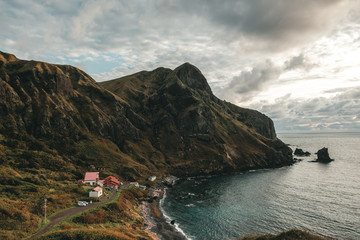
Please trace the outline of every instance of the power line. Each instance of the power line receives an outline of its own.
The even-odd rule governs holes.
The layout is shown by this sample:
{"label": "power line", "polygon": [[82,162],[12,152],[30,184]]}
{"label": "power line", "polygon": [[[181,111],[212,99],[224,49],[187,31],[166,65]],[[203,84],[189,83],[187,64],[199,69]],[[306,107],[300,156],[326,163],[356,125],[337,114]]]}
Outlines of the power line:
{"label": "power line", "polygon": [[47,204],[46,206],[47,201],[46,197],[45,200],[44,211],[45,209],[44,213],[45,212],[44,216],[45,214],[44,223],[45,225],[46,223],[46,210]]}

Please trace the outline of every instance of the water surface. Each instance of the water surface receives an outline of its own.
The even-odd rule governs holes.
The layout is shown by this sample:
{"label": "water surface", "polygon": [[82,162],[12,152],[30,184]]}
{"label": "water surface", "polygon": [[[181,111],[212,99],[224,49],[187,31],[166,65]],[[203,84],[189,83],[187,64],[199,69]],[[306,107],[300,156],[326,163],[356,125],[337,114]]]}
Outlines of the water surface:
{"label": "water surface", "polygon": [[[343,239],[360,239],[360,134],[283,134],[278,137],[293,147],[300,146],[304,151],[308,151],[313,154],[301,162],[289,167],[285,167],[278,169],[252,171],[236,175],[195,178],[183,181],[167,191],[167,196],[163,201],[162,206],[168,216],[177,221],[178,225],[190,239],[229,239],[251,233],[273,233],[294,228],[309,230],[332,237]],[[330,157],[336,160],[328,164],[315,163],[307,162],[316,158],[315,152],[323,147],[329,147]]]}

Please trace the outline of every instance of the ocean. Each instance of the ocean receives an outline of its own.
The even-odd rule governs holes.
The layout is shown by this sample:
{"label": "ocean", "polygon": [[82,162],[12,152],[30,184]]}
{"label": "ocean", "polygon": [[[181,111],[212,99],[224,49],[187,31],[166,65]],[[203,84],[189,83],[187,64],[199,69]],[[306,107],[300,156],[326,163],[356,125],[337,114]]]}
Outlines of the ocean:
{"label": "ocean", "polygon": [[[231,175],[193,178],[182,180],[172,188],[166,190],[166,196],[161,203],[161,207],[168,218],[176,220],[176,225],[189,239],[198,240],[224,240],[242,236],[246,234],[263,233],[276,233],[294,228],[306,230],[339,239],[360,239],[360,133],[328,133],[324,134],[279,134],[278,137],[293,148],[299,147],[311,153],[311,157],[303,157],[302,161],[288,167],[251,171]],[[315,152],[323,147],[329,148],[329,156],[336,160],[328,164],[308,162],[316,158]]]}

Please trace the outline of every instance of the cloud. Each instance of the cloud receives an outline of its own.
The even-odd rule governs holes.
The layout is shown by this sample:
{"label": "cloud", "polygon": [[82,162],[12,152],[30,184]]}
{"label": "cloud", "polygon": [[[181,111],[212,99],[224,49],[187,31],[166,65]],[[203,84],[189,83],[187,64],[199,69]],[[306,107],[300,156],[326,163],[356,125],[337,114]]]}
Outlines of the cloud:
{"label": "cloud", "polygon": [[258,103],[250,106],[266,114],[273,119],[276,125],[276,129],[281,132],[300,131],[317,131],[321,130],[332,131],[358,131],[360,128],[359,114],[360,110],[360,87],[355,88],[348,88],[341,93],[329,98],[317,97],[310,99],[293,98],[290,94],[276,100],[274,103]]}
{"label": "cloud", "polygon": [[237,100],[242,99],[239,101],[244,101],[248,100],[257,92],[261,91],[269,82],[276,81],[279,77],[281,72],[280,68],[274,65],[270,60],[266,60],[265,62],[261,63],[254,67],[250,70],[244,70],[238,75],[233,78],[226,87],[221,90],[218,94],[221,98],[222,97],[228,96],[225,98],[229,99],[229,94],[234,96],[236,96]]}
{"label": "cloud", "polygon": [[239,43],[244,50],[278,51],[300,45],[306,42],[311,41],[331,30],[334,24],[346,15],[349,1],[333,0],[325,0],[311,1],[313,0],[297,1],[280,0],[270,1],[262,0],[242,1],[234,0],[225,2],[221,1],[210,1],[204,6],[198,6],[203,3],[190,3],[186,1],[187,5],[186,11],[194,12],[200,12],[211,21],[227,29],[218,36],[229,41],[235,41],[239,39]]}
{"label": "cloud", "polygon": [[284,64],[284,70],[305,69],[304,70],[308,71],[312,68],[316,66],[316,64],[310,63],[305,57],[303,53],[301,54],[293,57],[289,60],[287,60]]}

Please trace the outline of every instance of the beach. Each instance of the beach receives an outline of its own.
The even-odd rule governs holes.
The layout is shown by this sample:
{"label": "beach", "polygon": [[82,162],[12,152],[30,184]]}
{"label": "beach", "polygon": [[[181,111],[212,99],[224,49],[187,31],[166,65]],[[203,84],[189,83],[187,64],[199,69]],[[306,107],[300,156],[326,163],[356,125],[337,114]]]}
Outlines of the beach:
{"label": "beach", "polygon": [[166,186],[164,184],[160,184],[155,187],[150,189],[149,190],[150,201],[143,201],[140,207],[143,219],[145,224],[145,228],[150,234],[155,235],[157,239],[162,240],[166,240],[170,239],[175,240],[188,240],[185,236],[175,228],[175,226],[170,224],[170,220],[165,217],[160,208],[160,202],[164,195]]}

